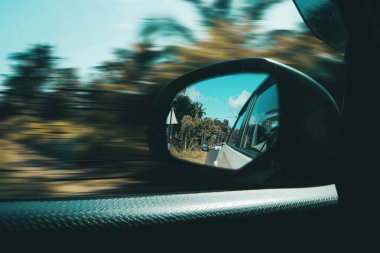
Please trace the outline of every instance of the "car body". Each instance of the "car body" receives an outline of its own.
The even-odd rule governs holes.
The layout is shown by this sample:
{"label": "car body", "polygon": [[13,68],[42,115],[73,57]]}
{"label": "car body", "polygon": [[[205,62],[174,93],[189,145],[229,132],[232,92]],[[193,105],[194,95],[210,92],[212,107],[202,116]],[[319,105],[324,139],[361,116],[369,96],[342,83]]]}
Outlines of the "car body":
{"label": "car body", "polygon": [[202,143],[200,147],[202,151],[209,151],[209,147],[208,144],[204,143],[203,144]]}
{"label": "car body", "polygon": [[214,147],[215,152],[216,151],[220,151],[222,147],[222,145],[218,144],[217,143]]}
{"label": "car body", "polygon": [[[279,124],[279,119],[278,96],[277,86],[273,78],[269,77],[255,90],[242,108],[225,144],[221,147],[218,155],[214,163],[215,166],[217,166],[229,169],[239,169],[251,161],[273,144]],[[264,112],[258,112],[256,109],[262,100],[261,98],[267,99],[271,95],[274,99],[273,104]],[[259,123],[256,122],[256,113],[258,113],[262,116],[265,115],[263,120]]]}

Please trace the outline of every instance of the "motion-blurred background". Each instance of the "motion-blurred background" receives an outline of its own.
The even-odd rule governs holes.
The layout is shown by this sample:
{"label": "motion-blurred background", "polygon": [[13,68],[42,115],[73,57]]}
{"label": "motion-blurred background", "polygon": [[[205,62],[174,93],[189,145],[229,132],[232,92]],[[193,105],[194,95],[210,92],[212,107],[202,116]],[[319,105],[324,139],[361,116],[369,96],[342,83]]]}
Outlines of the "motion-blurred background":
{"label": "motion-blurred background", "polygon": [[270,58],[289,65],[306,73],[320,82],[330,91],[337,101],[341,104],[344,79],[343,54],[330,48],[312,35],[303,22],[292,1],[287,0],[80,0],[51,1],[47,0],[0,0],[0,147],[0,198],[71,196],[94,194],[134,193],[155,191],[149,175],[161,165],[151,159],[147,142],[147,123],[150,117],[149,107],[154,96],[161,87],[177,77],[196,68],[227,60],[254,57]]}

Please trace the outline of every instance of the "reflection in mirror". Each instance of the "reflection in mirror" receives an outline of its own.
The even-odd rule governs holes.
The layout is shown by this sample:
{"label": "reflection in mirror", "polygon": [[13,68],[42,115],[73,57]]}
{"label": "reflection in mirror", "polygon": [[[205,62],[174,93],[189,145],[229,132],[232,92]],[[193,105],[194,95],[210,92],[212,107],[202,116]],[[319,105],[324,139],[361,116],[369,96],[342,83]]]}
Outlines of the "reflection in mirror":
{"label": "reflection in mirror", "polygon": [[170,111],[167,117],[167,137],[168,149],[173,157],[199,164],[229,169],[239,169],[270,148],[276,141],[279,124],[279,102],[277,86],[274,78],[265,73],[238,73],[220,76],[201,81],[187,87],[176,95],[172,102]]}

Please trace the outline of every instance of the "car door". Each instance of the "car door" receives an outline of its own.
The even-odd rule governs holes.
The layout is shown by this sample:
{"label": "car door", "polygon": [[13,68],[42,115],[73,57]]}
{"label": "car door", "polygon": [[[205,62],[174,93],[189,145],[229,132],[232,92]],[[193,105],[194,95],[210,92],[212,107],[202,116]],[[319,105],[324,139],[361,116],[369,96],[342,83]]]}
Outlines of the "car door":
{"label": "car door", "polygon": [[[216,161],[213,165],[228,168],[233,168],[237,169],[248,163],[250,161],[266,150],[268,146],[275,142],[274,137],[268,139],[268,136],[276,136],[276,130],[279,124],[279,100],[277,88],[274,82],[273,78],[269,78],[261,84],[246,103],[247,103],[242,109],[231,131],[226,143],[218,154]],[[260,118],[260,122],[257,124],[257,118]]]}
{"label": "car door", "polygon": [[238,143],[240,143],[242,134],[245,128],[246,119],[252,105],[257,95],[253,95],[246,103],[246,104],[239,113],[239,115],[227,139],[226,144],[223,145],[222,148],[218,154],[213,166],[220,166],[226,168],[239,168],[251,160],[251,158],[232,148],[235,147],[239,147]]}

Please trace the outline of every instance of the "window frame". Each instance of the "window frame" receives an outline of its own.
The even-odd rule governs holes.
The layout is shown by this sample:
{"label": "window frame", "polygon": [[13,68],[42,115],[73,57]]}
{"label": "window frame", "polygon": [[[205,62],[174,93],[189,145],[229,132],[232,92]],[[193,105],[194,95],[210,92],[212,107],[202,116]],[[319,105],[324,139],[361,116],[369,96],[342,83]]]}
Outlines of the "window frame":
{"label": "window frame", "polygon": [[[251,109],[252,104],[254,104],[256,98],[255,93],[253,93],[242,108],[237,119],[234,124],[234,125],[231,130],[226,141],[226,145],[227,145],[233,148],[240,146],[241,142],[241,138],[242,134],[243,134],[246,123],[247,115],[251,112],[250,107]],[[243,133],[242,130],[240,128],[239,133],[235,143],[236,144],[234,144],[230,145],[229,141],[230,142],[231,135],[236,128],[237,124],[242,116],[244,116],[243,120],[241,125],[242,125]],[[246,112],[248,113],[247,114],[245,114]],[[247,112],[247,108],[248,110],[248,112]],[[238,145],[235,145],[237,144],[238,142]]]}
{"label": "window frame", "polygon": [[[243,137],[246,133],[248,129],[248,121],[250,118],[253,109],[256,104],[258,97],[273,86],[277,84],[276,79],[272,74],[265,79],[253,93],[247,101],[240,112],[239,111],[239,116],[230,132],[226,142],[226,145],[243,154],[249,157],[254,158],[258,156],[261,152],[249,149],[243,148],[241,147],[242,143]],[[228,144],[231,134],[235,129],[240,117],[244,115],[245,113],[242,125],[243,126],[238,135],[236,143],[239,145],[232,145]]]}

